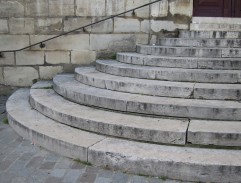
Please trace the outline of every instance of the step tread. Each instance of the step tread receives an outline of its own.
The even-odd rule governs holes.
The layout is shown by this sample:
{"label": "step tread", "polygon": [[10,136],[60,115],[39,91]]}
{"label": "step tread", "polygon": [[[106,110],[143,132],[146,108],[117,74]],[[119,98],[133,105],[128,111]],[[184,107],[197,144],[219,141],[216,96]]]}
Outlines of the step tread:
{"label": "step tread", "polygon": [[[42,147],[50,148],[48,144],[54,141],[58,141],[59,144],[64,143],[61,145],[66,147],[70,145],[73,149],[72,154],[73,155],[83,160],[87,160],[87,148],[106,138],[105,136],[98,135],[76,129],[59,123],[51,119],[46,117],[35,110],[30,106],[29,101],[29,89],[19,89],[9,98],[6,105],[6,109],[11,122],[9,123],[11,124],[15,121],[22,126],[30,131],[28,135],[27,132],[22,132],[29,138],[31,137],[32,142],[36,143],[40,142]],[[49,143],[42,142],[41,136],[45,137],[49,139]],[[40,140],[33,135],[37,133],[40,137]],[[53,148],[59,149],[62,147],[54,147]],[[65,155],[69,156],[68,154],[64,154]],[[32,136],[31,133],[34,133]]]}
{"label": "step tread", "polygon": [[[151,117],[139,116],[108,111],[93,108],[77,104],[69,101],[60,96],[51,89],[40,89],[42,88],[33,89],[37,87],[35,84],[30,91],[30,102],[35,109],[47,116],[55,120],[68,125],[85,130],[91,131],[102,134],[137,140],[149,141],[153,142],[162,143],[185,144],[186,131],[188,126],[189,121],[183,119],[181,120],[175,119],[155,118]],[[43,82],[37,82],[40,83],[45,83]]]}
{"label": "step tread", "polygon": [[[141,79],[135,78],[125,77],[113,75],[108,74],[97,71],[94,67],[81,67],[75,69],[75,78],[80,82],[84,84],[100,88],[116,91],[131,93],[142,94],[156,96],[165,96],[187,98],[194,98],[217,99],[222,99],[220,100],[229,99],[239,99],[236,93],[241,92],[241,84],[217,84],[199,83],[181,82],[177,82],[154,80]],[[207,93],[213,94],[213,97],[207,97]],[[197,91],[201,89],[204,93]],[[214,95],[214,93],[218,93],[219,96]],[[222,92],[226,92],[225,94]]]}
{"label": "step tread", "polygon": [[[206,100],[192,99],[175,98],[161,97],[147,96],[120,92],[97,88],[89,86],[82,84],[75,80],[73,75],[59,75],[54,78],[54,88],[56,92],[73,101],[81,104],[88,105],[92,105],[105,108],[116,110],[138,113],[150,114],[159,115],[169,116],[202,118],[210,116],[211,119],[235,120],[239,120],[241,107],[240,103],[235,101]],[[197,112],[199,108],[203,113]],[[231,116],[227,113],[232,113]]]}

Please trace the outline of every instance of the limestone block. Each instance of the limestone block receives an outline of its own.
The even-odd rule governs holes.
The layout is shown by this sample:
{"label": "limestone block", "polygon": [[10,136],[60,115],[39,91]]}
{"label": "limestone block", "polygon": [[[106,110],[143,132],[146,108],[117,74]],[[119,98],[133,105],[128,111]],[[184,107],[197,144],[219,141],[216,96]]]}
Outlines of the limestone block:
{"label": "limestone block", "polygon": [[3,67],[0,67],[0,84],[4,84],[3,71]]}
{"label": "limestone block", "polygon": [[43,19],[37,19],[36,24],[35,22],[35,27],[36,33],[41,33],[45,34],[58,32],[62,31],[62,19],[60,18],[47,18]]}
{"label": "limestone block", "polygon": [[[152,4],[151,7],[151,16],[154,17],[166,17],[168,14],[168,0],[163,0],[157,3]],[[151,0],[151,2],[152,2],[156,0]]]}
{"label": "limestone block", "polygon": [[26,2],[25,15],[28,16],[34,17],[37,16],[48,16],[48,9],[49,11],[48,4],[48,0],[29,0]]}
{"label": "limestone block", "polygon": [[66,64],[70,63],[70,52],[64,51],[47,51],[49,52],[45,52],[45,54],[46,62],[50,64]]}
{"label": "limestone block", "polygon": [[[52,50],[88,50],[89,48],[89,34],[80,34],[76,35],[73,35],[63,36],[56,39],[50,41],[46,43],[46,47],[43,49]],[[32,35],[34,36],[30,36],[31,43],[33,44],[40,41],[53,37],[54,36],[36,35]],[[38,46],[33,47],[34,50],[40,50],[42,49]]]}
{"label": "limestone block", "polygon": [[4,1],[0,1],[0,17],[23,17],[24,15],[24,6],[23,2],[22,2],[18,0],[6,0]]}
{"label": "limestone block", "polygon": [[41,66],[39,67],[40,79],[51,79],[56,75],[63,72],[63,66]]}
{"label": "limestone block", "polygon": [[[101,22],[92,26],[92,28],[91,32],[96,33],[112,33],[114,31],[113,24],[113,19],[108,19],[110,20],[107,20],[103,22]],[[93,23],[98,21],[104,18],[105,17],[100,18],[96,17],[91,19],[93,20],[92,21]]]}
{"label": "limestone block", "polygon": [[142,44],[147,44],[148,42],[148,35],[146,34],[100,34],[96,35],[92,34],[90,36],[90,46],[91,50],[106,51],[106,50],[111,51],[135,51],[136,45],[137,43]]}
{"label": "limestone block", "polygon": [[49,0],[49,16],[74,16],[74,0]]}
{"label": "limestone block", "polygon": [[140,21],[137,19],[131,19],[119,18],[115,18],[114,21],[114,32],[140,32]]}
{"label": "limestone block", "polygon": [[[83,26],[87,25],[91,23],[91,18],[79,17],[77,18],[69,18],[64,20],[64,30],[65,32],[70,31]],[[90,27],[86,27],[85,30],[89,32],[90,30],[91,32],[91,27],[89,26]],[[78,30],[82,32],[84,30],[82,29]]]}
{"label": "limestone block", "polygon": [[36,79],[39,79],[39,75],[37,70],[35,68],[31,67],[4,67],[4,77],[5,83],[6,85],[17,86],[31,86]]}
{"label": "limestone block", "polygon": [[10,33],[13,34],[33,34],[34,32],[34,18],[10,18],[9,21],[9,25]]}
{"label": "limestone block", "polygon": [[179,0],[177,1],[170,1],[169,6],[169,10],[172,15],[185,15],[191,17],[193,12],[193,0]]}
{"label": "limestone block", "polygon": [[145,20],[141,21],[141,32],[149,33],[150,31],[150,20]]}
{"label": "limestone block", "polygon": [[44,63],[44,52],[42,51],[21,51],[16,53],[16,65],[43,65]]}
{"label": "limestone block", "polygon": [[74,64],[81,64],[79,65],[89,64],[95,61],[96,59],[96,52],[94,51],[90,51],[84,50],[82,51],[72,51],[71,54],[71,63]]}
{"label": "limestone block", "polygon": [[14,65],[15,63],[14,53],[12,52],[8,52],[0,54],[3,56],[1,57],[0,58],[0,65]]}
{"label": "limestone block", "polygon": [[29,36],[25,35],[0,35],[0,50],[3,51],[8,50],[19,49],[24,47],[29,46]]}
{"label": "limestone block", "polygon": [[79,16],[105,16],[106,12],[105,7],[105,0],[76,0],[76,15]]}
{"label": "limestone block", "polygon": [[0,33],[8,33],[8,21],[5,19],[0,19]]}
{"label": "limestone block", "polygon": [[155,32],[160,32],[161,30],[174,31],[176,29],[188,29],[188,25],[186,24],[176,24],[172,21],[163,21],[155,20],[151,20],[151,30]]}
{"label": "limestone block", "polygon": [[106,12],[107,16],[114,15],[121,13],[125,11],[125,0],[107,0],[106,3]]}
{"label": "limestone block", "polygon": [[[145,4],[150,3],[150,0],[126,0],[126,10],[128,10],[141,6]],[[145,6],[147,7],[144,7],[140,9],[135,11],[137,17],[148,18],[149,16],[150,11],[148,10],[150,9],[149,6]],[[132,13],[127,13],[126,16],[132,16]]]}

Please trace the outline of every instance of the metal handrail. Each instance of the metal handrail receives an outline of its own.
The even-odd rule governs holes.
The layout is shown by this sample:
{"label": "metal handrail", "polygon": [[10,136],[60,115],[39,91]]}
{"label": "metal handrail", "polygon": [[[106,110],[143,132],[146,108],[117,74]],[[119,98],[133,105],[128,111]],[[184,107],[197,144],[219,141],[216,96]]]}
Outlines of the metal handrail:
{"label": "metal handrail", "polygon": [[85,32],[85,28],[99,23],[102,22],[106,21],[107,20],[112,19],[119,16],[127,13],[132,12],[132,15],[135,15],[135,10],[145,7],[163,0],[157,0],[155,1],[154,1],[150,3],[145,4],[141,6],[134,8],[124,12],[114,15],[111,16],[106,18],[93,23],[80,27],[64,33],[58,35],[51,38],[46,39],[42,41],[36,43],[20,49],[12,50],[0,51],[0,55],[1,57],[1,53],[10,52],[17,52],[30,48],[34,46],[40,45],[40,48],[44,48],[45,46],[45,44],[44,43],[57,38],[62,36],[67,35],[73,32],[77,31],[81,29]]}

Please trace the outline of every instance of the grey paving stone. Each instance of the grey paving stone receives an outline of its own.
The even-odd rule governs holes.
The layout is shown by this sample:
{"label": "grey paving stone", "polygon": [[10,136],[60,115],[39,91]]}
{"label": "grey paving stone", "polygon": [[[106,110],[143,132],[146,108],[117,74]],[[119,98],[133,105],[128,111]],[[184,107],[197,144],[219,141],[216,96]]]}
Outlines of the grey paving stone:
{"label": "grey paving stone", "polygon": [[66,171],[65,169],[54,169],[53,172],[52,170],[50,175],[53,177],[61,178],[65,175]]}
{"label": "grey paving stone", "polygon": [[84,172],[84,170],[79,170],[75,169],[77,170],[69,170],[65,175],[63,179],[63,182],[66,183],[73,183],[77,182],[77,181],[81,174],[82,175]]}
{"label": "grey paving stone", "polygon": [[146,177],[138,176],[132,176],[130,179],[130,183],[148,183],[148,179]]}
{"label": "grey paving stone", "polygon": [[56,163],[54,162],[43,162],[41,166],[40,165],[40,169],[50,170],[53,169]]}
{"label": "grey paving stone", "polygon": [[71,167],[73,163],[73,161],[69,159],[65,158],[62,158],[58,160],[55,166],[56,169],[67,169]]}
{"label": "grey paving stone", "polygon": [[110,178],[98,177],[97,177],[94,183],[110,183],[111,181],[111,179]]}
{"label": "grey paving stone", "polygon": [[128,174],[120,173],[122,172],[118,172],[114,174],[112,178],[112,182],[115,183],[127,183],[129,178]]}

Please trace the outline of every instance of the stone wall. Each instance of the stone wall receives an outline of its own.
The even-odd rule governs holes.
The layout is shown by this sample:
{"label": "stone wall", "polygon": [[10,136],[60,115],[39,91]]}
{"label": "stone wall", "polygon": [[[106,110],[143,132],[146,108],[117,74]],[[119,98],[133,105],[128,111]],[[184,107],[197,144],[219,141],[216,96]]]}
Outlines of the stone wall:
{"label": "stone wall", "polygon": [[[81,30],[66,36],[64,36],[46,43],[46,47],[42,48],[36,46],[24,51],[13,53],[4,53],[0,55],[0,84],[16,86],[29,86],[39,79],[51,79],[55,74],[63,72],[72,72],[77,65],[83,65],[92,64],[98,58],[104,58],[113,57],[115,52],[120,51],[135,51],[135,44],[142,44],[155,43],[159,36],[163,36],[166,32],[178,29],[188,29],[190,20],[192,15],[192,0],[163,0],[160,2],[136,11],[134,15],[131,12],[124,15],[87,28],[85,31]],[[155,0],[0,0],[0,51],[18,49],[29,45],[53,36],[102,19],[107,17],[142,5]]]}

